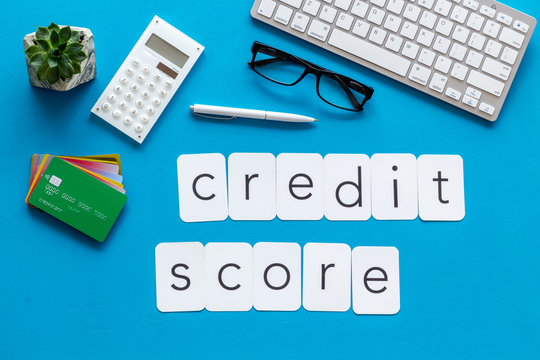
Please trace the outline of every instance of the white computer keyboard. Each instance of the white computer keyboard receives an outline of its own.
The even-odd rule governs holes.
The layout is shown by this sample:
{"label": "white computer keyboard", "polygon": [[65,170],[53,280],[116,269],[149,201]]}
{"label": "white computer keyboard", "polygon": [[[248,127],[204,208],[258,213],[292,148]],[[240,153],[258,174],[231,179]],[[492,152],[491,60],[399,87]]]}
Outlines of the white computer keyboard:
{"label": "white computer keyboard", "polygon": [[255,18],[326,49],[490,121],[496,121],[537,22],[534,18],[495,1],[482,0],[255,0],[250,14]]}

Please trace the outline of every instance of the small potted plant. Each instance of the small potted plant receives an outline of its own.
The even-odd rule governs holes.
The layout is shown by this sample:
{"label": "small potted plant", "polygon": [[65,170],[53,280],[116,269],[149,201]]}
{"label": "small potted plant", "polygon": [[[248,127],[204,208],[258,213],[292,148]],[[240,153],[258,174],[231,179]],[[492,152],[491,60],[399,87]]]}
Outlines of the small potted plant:
{"label": "small potted plant", "polygon": [[34,86],[62,91],[69,90],[93,79],[96,75],[95,53],[93,35],[89,29],[66,26],[61,26],[51,23],[48,28],[38,26],[35,33],[28,34],[24,38],[24,46],[30,83]]}

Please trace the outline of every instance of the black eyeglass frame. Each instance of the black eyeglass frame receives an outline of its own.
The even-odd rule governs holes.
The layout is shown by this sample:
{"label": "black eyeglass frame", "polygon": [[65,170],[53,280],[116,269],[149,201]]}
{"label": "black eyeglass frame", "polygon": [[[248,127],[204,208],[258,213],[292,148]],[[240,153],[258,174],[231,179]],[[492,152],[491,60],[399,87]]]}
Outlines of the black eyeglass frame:
{"label": "black eyeglass frame", "polygon": [[[362,111],[364,105],[373,95],[374,89],[346,76],[334,72],[303,59],[281,50],[275,48],[257,41],[252,44],[251,50],[253,55],[252,60],[248,65],[259,75],[273,82],[281,85],[290,86],[297,85],[307,74],[313,74],[316,78],[316,90],[319,97],[328,104],[341,109],[349,111]],[[306,69],[294,83],[284,83],[268,77],[256,69],[256,65],[264,65],[278,61],[289,61],[293,63],[303,65]],[[354,109],[342,107],[332,103],[325,99],[320,93],[319,89],[320,79],[324,75],[337,82],[343,89],[346,93]],[[254,61],[258,52],[271,56],[275,56],[273,58]],[[359,102],[355,95],[352,93],[351,88],[364,96],[363,102]],[[259,51],[262,49],[266,50],[263,52]]]}

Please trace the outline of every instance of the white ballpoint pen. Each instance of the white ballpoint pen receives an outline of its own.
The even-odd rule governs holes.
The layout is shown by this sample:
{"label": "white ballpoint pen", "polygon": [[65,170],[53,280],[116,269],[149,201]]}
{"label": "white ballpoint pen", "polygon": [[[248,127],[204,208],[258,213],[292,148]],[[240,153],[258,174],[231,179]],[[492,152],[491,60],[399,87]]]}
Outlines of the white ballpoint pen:
{"label": "white ballpoint pen", "polygon": [[205,116],[217,116],[231,118],[245,118],[286,122],[314,122],[318,119],[301,115],[269,111],[226,107],[206,105],[195,104],[190,107],[194,114]]}

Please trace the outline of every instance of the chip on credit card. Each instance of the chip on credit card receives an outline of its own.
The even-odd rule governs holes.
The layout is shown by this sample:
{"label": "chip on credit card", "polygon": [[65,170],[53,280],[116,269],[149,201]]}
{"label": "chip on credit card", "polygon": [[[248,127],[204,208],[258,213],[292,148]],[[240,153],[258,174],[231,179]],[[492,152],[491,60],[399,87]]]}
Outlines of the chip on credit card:
{"label": "chip on credit card", "polygon": [[85,169],[80,164],[75,164],[56,156],[44,155],[33,179],[27,200],[28,204],[36,207],[51,215],[100,242],[104,241],[121,211],[127,199],[121,184],[113,184],[117,182]]}

